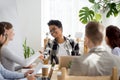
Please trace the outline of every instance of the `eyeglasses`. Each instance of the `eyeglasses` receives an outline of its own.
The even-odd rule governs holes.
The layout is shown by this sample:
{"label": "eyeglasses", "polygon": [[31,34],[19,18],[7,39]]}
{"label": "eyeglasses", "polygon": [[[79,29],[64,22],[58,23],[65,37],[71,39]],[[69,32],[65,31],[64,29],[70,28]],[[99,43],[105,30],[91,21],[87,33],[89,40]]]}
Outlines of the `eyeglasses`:
{"label": "eyeglasses", "polygon": [[56,32],[54,31],[58,29],[54,27],[54,28],[50,30],[51,35],[52,34]]}

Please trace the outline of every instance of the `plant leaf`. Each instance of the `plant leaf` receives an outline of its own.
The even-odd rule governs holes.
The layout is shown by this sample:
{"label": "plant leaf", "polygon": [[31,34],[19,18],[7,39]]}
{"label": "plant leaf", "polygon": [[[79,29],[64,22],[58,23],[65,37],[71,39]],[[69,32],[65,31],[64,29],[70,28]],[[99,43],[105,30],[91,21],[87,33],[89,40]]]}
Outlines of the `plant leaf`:
{"label": "plant leaf", "polygon": [[98,3],[94,3],[94,5],[92,7],[95,12],[98,12],[100,8],[100,4]]}
{"label": "plant leaf", "polygon": [[120,12],[120,3],[116,5],[117,10]]}
{"label": "plant leaf", "polygon": [[27,45],[27,40],[25,38],[23,45],[24,53],[24,57],[25,59],[28,58],[36,52],[31,48],[28,46]]}
{"label": "plant leaf", "polygon": [[116,7],[116,4],[114,3],[110,3],[108,4],[110,9],[109,11],[108,11],[106,16],[107,18],[111,16],[112,15],[114,15],[116,17],[118,15],[118,11]]}
{"label": "plant leaf", "polygon": [[26,57],[30,57],[30,47],[27,47],[28,50],[27,54],[29,55]]}
{"label": "plant leaf", "polygon": [[79,11],[79,15],[80,21],[84,24],[88,23],[88,22],[93,20],[94,15],[94,11],[89,9],[88,7],[84,7]]}
{"label": "plant leaf", "polygon": [[88,2],[95,3],[95,0],[88,0],[90,1]]}
{"label": "plant leaf", "polygon": [[98,22],[100,22],[101,18],[102,18],[101,15],[102,14],[96,13],[95,16],[95,20]]}

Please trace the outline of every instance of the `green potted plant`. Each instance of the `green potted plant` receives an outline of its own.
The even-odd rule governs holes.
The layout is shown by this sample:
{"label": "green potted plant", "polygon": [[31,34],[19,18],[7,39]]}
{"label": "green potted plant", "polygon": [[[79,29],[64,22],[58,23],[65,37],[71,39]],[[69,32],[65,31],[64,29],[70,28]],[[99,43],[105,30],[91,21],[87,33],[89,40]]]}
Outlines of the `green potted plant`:
{"label": "green potted plant", "polygon": [[80,21],[84,24],[88,23],[90,21],[96,21],[101,22],[102,15],[101,14],[101,13],[105,13],[106,14],[106,18],[110,18],[108,17],[113,16],[115,17],[119,14],[120,10],[120,1],[118,0],[119,1],[109,0],[88,0],[89,2],[93,4],[90,8],[88,7],[82,7],[84,8],[80,9],[79,14]]}
{"label": "green potted plant", "polygon": [[67,70],[68,74],[70,73],[70,69],[72,64],[72,60],[71,62],[70,60],[67,66]]}
{"label": "green potted plant", "polygon": [[27,39],[25,39],[23,44],[24,54],[25,59],[30,57],[31,55],[35,54],[35,51],[27,45]]}
{"label": "green potted plant", "polygon": [[51,65],[53,68],[55,65],[54,61]]}

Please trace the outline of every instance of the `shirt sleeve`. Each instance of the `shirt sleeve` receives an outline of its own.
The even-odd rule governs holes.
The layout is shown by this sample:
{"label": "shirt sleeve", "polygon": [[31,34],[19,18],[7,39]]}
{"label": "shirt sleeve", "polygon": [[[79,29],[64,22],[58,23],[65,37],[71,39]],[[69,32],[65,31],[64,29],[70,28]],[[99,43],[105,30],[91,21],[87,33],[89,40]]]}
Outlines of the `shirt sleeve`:
{"label": "shirt sleeve", "polygon": [[14,53],[11,52],[8,48],[3,46],[1,50],[1,56],[10,60],[19,64],[23,66],[26,66],[26,62],[24,58],[22,58]]}
{"label": "shirt sleeve", "polygon": [[4,79],[0,73],[0,80],[10,80],[8,79]]}
{"label": "shirt sleeve", "polygon": [[28,66],[40,56],[40,54],[38,53],[36,53],[30,57],[26,59],[22,58],[14,53],[12,53],[9,49],[5,47],[6,48],[2,48],[1,51],[2,56],[18,64],[22,66]]}
{"label": "shirt sleeve", "polygon": [[4,80],[17,79],[24,78],[24,73],[13,72],[5,69],[0,63],[0,80]]}
{"label": "shirt sleeve", "polygon": [[120,48],[119,47],[115,47],[112,51],[112,53],[118,56],[120,56]]}

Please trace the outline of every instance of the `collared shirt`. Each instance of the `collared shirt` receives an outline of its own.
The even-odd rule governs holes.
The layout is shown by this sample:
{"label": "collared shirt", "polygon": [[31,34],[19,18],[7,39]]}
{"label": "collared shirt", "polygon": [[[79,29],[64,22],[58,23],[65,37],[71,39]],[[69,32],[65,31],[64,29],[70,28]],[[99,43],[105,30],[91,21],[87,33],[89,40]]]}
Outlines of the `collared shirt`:
{"label": "collared shirt", "polygon": [[[53,62],[53,59],[54,59],[58,65],[59,62],[56,61],[58,61],[57,56],[58,55],[59,47],[60,47],[56,40],[55,39],[53,40],[49,40],[47,44],[44,52],[45,54],[49,54],[51,59],[51,62]],[[66,50],[68,56],[69,55],[79,55],[79,44],[74,41],[74,40],[66,38],[67,37],[64,37],[65,41],[64,44],[63,48],[64,46],[64,50]],[[57,60],[55,60],[56,58]],[[61,51],[62,53],[62,50]],[[52,58],[52,57],[53,57],[53,58]]]}

